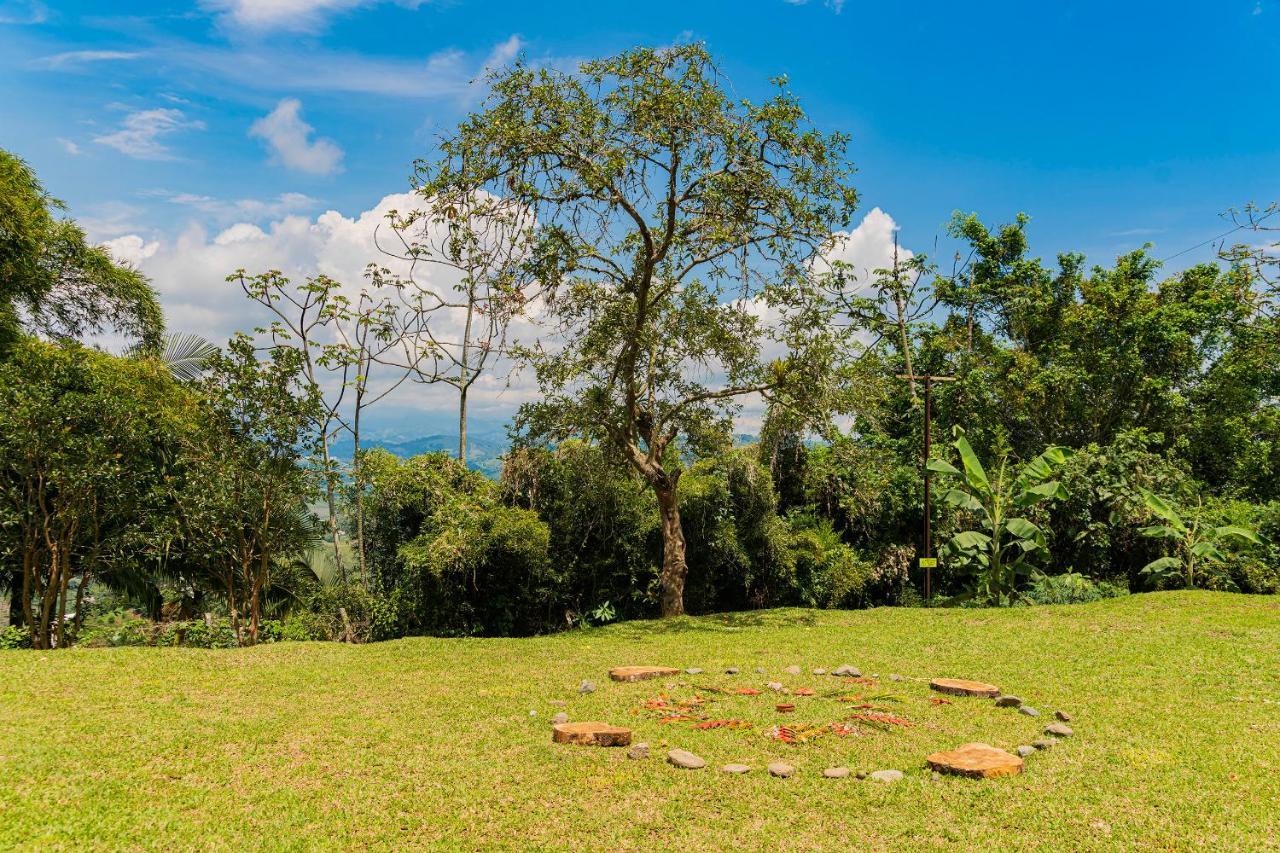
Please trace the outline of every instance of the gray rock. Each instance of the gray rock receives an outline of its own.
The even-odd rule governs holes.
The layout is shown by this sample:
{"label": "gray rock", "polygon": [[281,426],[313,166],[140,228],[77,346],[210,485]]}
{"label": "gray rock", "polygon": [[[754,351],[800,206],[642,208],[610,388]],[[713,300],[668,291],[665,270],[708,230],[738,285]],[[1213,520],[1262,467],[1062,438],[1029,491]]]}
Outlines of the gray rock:
{"label": "gray rock", "polygon": [[870,774],[869,778],[875,781],[887,783],[892,783],[900,781],[904,778],[903,772],[895,769],[888,769],[875,771]]}
{"label": "gray rock", "polygon": [[692,675],[698,675],[703,673],[703,669],[696,667],[690,667],[685,670],[686,673]]}
{"label": "gray rock", "polygon": [[723,772],[733,774],[744,774],[749,772],[751,768],[748,765],[732,763],[724,765],[721,769]]}
{"label": "gray rock", "polygon": [[765,668],[761,667],[756,667],[754,671],[758,674],[765,674],[766,672]]}
{"label": "gray rock", "polygon": [[595,692],[596,688],[593,682],[589,680],[583,680],[580,685],[578,692],[581,694],[589,694]]}
{"label": "gray rock", "polygon": [[553,700],[549,700],[549,704],[553,706],[560,707],[566,707],[569,703],[565,700],[561,700],[555,699]]}
{"label": "gray rock", "polygon": [[816,668],[812,670],[813,675],[818,676],[825,675],[827,671],[823,668]]}
{"label": "gray rock", "polygon": [[890,681],[899,682],[905,680],[904,677],[898,674],[891,674],[887,677]]}
{"label": "gray rock", "polygon": [[791,675],[799,675],[802,670],[798,665],[792,665],[785,668],[784,672]]}
{"label": "gray rock", "polygon": [[1071,728],[1063,723],[1054,723],[1045,728],[1045,734],[1064,738],[1073,736],[1073,732]]}
{"label": "gray rock", "polygon": [[841,766],[839,767],[833,767],[823,770],[822,775],[826,778],[836,779],[841,778],[845,778],[849,776],[851,771],[846,767]]}
{"label": "gray rock", "polygon": [[774,691],[780,691],[783,689],[783,685],[778,682],[768,682],[766,685],[767,688]]}
{"label": "gray rock", "polygon": [[935,771],[931,775],[931,781],[935,782],[941,782],[943,778],[942,773]]}
{"label": "gray rock", "polygon": [[629,759],[638,760],[643,760],[649,758],[649,745],[645,742],[641,742],[633,745],[627,753]]}
{"label": "gray rock", "polygon": [[1030,706],[1024,705],[1018,708],[1019,713],[1033,717],[1039,716],[1039,711]]}
{"label": "gray rock", "polygon": [[553,725],[563,724],[569,722],[569,717],[567,713],[562,711],[553,716],[551,721]]}
{"label": "gray rock", "polygon": [[775,762],[769,764],[767,768],[770,775],[781,778],[789,778],[796,772],[793,766],[784,762]]}
{"label": "gray rock", "polygon": [[1017,747],[1017,754],[1024,759],[1034,754],[1037,750],[1035,746],[1029,745],[1022,745]]}
{"label": "gray rock", "polygon": [[671,749],[667,755],[667,761],[674,766],[684,769],[700,769],[706,766],[705,760],[686,750],[680,749]]}
{"label": "gray rock", "polygon": [[860,780],[865,780],[867,777],[867,772],[863,770],[860,770],[855,772],[855,777]]}
{"label": "gray rock", "polygon": [[1017,696],[1009,695],[1001,695],[994,700],[994,704],[998,707],[1012,707],[1017,708],[1023,706],[1023,700]]}
{"label": "gray rock", "polygon": [[861,673],[857,668],[850,665],[841,665],[832,670],[831,673],[833,676],[844,677],[861,677]]}
{"label": "gray rock", "polygon": [[725,670],[725,674],[730,675],[735,675],[739,673],[739,668],[735,667],[729,667]]}
{"label": "gray rock", "polygon": [[1056,710],[1055,713],[1055,718],[1062,722],[1070,722],[1072,718],[1071,719],[1071,715],[1066,712],[1060,710]]}
{"label": "gray rock", "polygon": [[1032,746],[1038,750],[1047,750],[1053,747],[1056,742],[1055,740],[1042,738],[1033,741]]}

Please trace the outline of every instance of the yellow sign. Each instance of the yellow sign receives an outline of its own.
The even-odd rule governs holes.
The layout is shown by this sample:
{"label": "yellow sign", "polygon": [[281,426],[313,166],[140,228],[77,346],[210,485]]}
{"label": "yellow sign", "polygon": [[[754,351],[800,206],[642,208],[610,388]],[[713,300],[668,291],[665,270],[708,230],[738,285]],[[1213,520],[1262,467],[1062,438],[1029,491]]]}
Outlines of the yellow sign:
{"label": "yellow sign", "polygon": [[931,557],[920,558],[919,563],[920,568],[937,568],[937,558]]}

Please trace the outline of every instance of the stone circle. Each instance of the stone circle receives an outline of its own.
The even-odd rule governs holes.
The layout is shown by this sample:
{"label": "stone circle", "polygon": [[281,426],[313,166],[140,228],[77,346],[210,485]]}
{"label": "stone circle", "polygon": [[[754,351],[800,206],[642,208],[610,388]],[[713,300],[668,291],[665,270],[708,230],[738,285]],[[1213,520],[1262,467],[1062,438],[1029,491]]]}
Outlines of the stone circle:
{"label": "stone circle", "polygon": [[792,665],[785,668],[784,672],[791,675],[797,675],[801,674],[801,668],[797,665]]}
{"label": "stone circle", "polygon": [[1035,717],[1039,716],[1039,711],[1029,705],[1023,705],[1018,708],[1019,713],[1028,716]]}
{"label": "stone circle", "polygon": [[995,705],[998,707],[1012,707],[1017,708],[1023,705],[1023,700],[1017,696],[1009,695],[1001,695],[995,698]]}
{"label": "stone circle", "polygon": [[735,763],[731,763],[725,765],[721,768],[722,772],[733,774],[743,774],[748,773],[751,769],[749,765]]}
{"label": "stone circle", "polygon": [[553,716],[551,721],[552,725],[567,723],[569,720],[568,713],[561,711]]}
{"label": "stone circle", "polygon": [[632,746],[628,753],[628,758],[634,760],[643,760],[649,758],[649,744],[645,741]]}
{"label": "stone circle", "polygon": [[846,767],[841,766],[823,769],[822,775],[826,778],[836,779],[841,778],[847,778],[850,774],[850,770]]}
{"label": "stone circle", "polygon": [[846,664],[839,666],[832,670],[831,675],[841,677],[852,677],[854,678],[861,677],[860,671],[855,667]]}
{"label": "stone circle", "polygon": [[586,694],[593,693],[596,689],[594,684],[592,681],[584,679],[580,684],[578,692],[581,694]]}
{"label": "stone circle", "polygon": [[681,749],[671,749],[667,755],[667,761],[671,764],[679,768],[692,770],[705,768],[706,764],[705,760],[689,751]]}
{"label": "stone circle", "polygon": [[1046,734],[1064,738],[1073,736],[1073,731],[1070,727],[1063,723],[1053,723],[1044,730]]}
{"label": "stone circle", "polygon": [[1017,754],[1024,759],[1032,755],[1037,751],[1036,747],[1029,745],[1021,745],[1017,747]]}
{"label": "stone circle", "polygon": [[1060,710],[1056,710],[1055,715],[1056,719],[1062,722],[1070,722],[1072,718],[1070,714]]}
{"label": "stone circle", "polygon": [[870,779],[878,782],[893,783],[900,781],[905,777],[902,771],[894,769],[886,769],[872,772],[869,776]]}
{"label": "stone circle", "polygon": [[789,778],[794,775],[796,771],[794,766],[784,762],[774,762],[769,764],[767,768],[770,775],[781,778]]}

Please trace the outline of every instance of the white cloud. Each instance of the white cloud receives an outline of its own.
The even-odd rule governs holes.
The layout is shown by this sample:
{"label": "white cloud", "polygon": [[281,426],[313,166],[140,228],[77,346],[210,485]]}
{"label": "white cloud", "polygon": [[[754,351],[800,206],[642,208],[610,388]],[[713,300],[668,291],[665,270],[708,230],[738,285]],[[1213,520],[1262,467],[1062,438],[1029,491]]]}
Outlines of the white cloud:
{"label": "white cloud", "polygon": [[158,241],[147,242],[140,235],[131,234],[103,242],[102,246],[107,249],[116,261],[129,264],[136,267],[141,265],[143,261],[154,256],[159,249],[160,245]]}
{"label": "white cloud", "polygon": [[[300,31],[313,31],[322,27],[331,16],[363,7],[378,5],[385,0],[202,0],[201,5],[204,9],[217,15],[224,24],[236,29],[243,29],[258,32],[273,30]],[[410,9],[418,9],[426,0],[395,0],[397,5]]]}
{"label": "white cloud", "polygon": [[[862,220],[852,231],[835,233],[835,247],[824,256],[827,262],[841,261],[847,264],[855,277],[855,289],[861,292],[869,289],[875,278],[875,269],[891,269],[893,262],[894,236],[899,227],[891,216],[877,206],[867,213]],[[899,261],[904,262],[913,256],[912,251],[900,247],[898,251]]]}
{"label": "white cloud", "polygon": [[72,156],[78,156],[83,152],[74,141],[59,137],[56,140],[66,153]]}
{"label": "white cloud", "polygon": [[11,2],[0,2],[0,25],[35,25],[43,23],[49,19],[48,7],[43,3],[32,0],[25,2],[21,0],[11,0]]}
{"label": "white cloud", "polygon": [[287,168],[318,175],[330,175],[340,170],[344,152],[337,144],[330,140],[321,138],[311,140],[314,128],[301,119],[301,102],[295,98],[284,98],[272,112],[254,122],[249,131],[250,136],[262,138],[268,145],[277,159]]}
{"label": "white cloud", "polygon": [[235,200],[220,199],[210,196],[185,192],[174,192],[162,189],[145,191],[139,194],[145,197],[161,198],[173,204],[188,208],[201,214],[216,224],[227,224],[239,221],[250,221],[254,222],[280,218],[288,214],[314,209],[319,204],[318,200],[302,193],[287,192],[270,199],[259,199],[247,198]]}
{"label": "white cloud", "polygon": [[33,67],[54,70],[64,70],[78,67],[92,63],[108,61],[123,61],[137,59],[142,54],[135,52],[104,50],[82,50],[65,52],[36,59],[31,63]]}
{"label": "white cloud", "polygon": [[203,122],[196,120],[189,120],[181,110],[170,108],[158,108],[134,112],[125,117],[119,130],[102,136],[95,137],[94,141],[113,148],[133,158],[149,160],[164,160],[173,159],[172,153],[159,139],[182,130],[202,130],[205,126]]}

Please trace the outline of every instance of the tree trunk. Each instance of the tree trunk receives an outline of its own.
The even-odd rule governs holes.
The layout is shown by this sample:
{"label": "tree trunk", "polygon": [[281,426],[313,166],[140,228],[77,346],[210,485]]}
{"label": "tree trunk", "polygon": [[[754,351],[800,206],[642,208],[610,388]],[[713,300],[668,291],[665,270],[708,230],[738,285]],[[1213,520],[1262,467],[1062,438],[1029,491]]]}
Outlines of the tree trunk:
{"label": "tree trunk", "polygon": [[329,446],[329,436],[326,431],[322,436],[322,454],[325,473],[325,481],[328,516],[328,526],[331,538],[335,559],[335,563],[341,582],[345,584],[347,579],[346,572],[341,553],[339,530],[337,516],[336,484],[334,480],[334,465]]}
{"label": "tree trunk", "polygon": [[459,401],[459,459],[465,467],[467,462],[467,387],[465,384],[460,390]]}
{"label": "tree trunk", "polygon": [[668,617],[684,615],[684,590],[687,573],[686,546],[681,524],[676,485],[661,484],[654,486],[661,514],[663,549],[663,564],[660,578],[661,594],[661,616]]}

